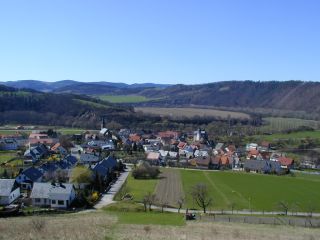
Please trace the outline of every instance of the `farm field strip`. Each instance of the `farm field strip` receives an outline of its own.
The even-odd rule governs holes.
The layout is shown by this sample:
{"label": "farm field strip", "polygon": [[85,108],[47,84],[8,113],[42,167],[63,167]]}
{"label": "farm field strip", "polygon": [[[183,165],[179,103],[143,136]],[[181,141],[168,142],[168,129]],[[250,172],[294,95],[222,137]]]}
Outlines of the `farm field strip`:
{"label": "farm field strip", "polygon": [[158,204],[165,204],[172,207],[177,207],[178,203],[178,201],[182,198],[184,198],[184,193],[181,181],[180,173],[178,170],[170,169],[165,169],[160,176],[160,180],[157,184],[155,192],[157,198]]}
{"label": "farm field strip", "polygon": [[240,112],[236,112],[220,110],[209,109],[193,108],[168,108],[146,107],[137,107],[136,106],[135,111],[141,111],[145,113],[156,115],[164,116],[179,117],[192,117],[199,116],[206,117],[204,116],[213,117],[219,117],[223,119],[226,119],[230,117],[232,118],[249,119],[250,117],[248,114]]}

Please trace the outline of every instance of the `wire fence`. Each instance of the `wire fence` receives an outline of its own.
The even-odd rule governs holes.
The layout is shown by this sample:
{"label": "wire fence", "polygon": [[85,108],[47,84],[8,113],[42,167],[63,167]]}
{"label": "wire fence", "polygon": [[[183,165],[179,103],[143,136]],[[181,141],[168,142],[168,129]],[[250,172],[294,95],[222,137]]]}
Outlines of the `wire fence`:
{"label": "wire fence", "polygon": [[314,228],[320,228],[320,218],[302,217],[283,217],[277,216],[273,217],[265,216],[254,216],[224,215],[210,214],[205,216],[199,215],[197,216],[200,221],[219,222],[230,222],[239,223],[258,224],[281,225],[296,226]]}

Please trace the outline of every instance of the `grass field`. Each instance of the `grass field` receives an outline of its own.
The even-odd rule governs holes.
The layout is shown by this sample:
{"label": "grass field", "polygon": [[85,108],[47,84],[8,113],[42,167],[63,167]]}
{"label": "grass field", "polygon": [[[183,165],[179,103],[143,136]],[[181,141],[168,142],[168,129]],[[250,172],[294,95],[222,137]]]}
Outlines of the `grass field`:
{"label": "grass field", "polygon": [[156,184],[157,186],[158,179],[134,179],[131,174],[130,174],[127,179],[126,184],[129,190],[129,193],[133,196],[133,200],[139,202],[141,202],[143,198],[148,192],[153,193],[155,190]]}
{"label": "grass field", "polygon": [[226,119],[230,117],[232,118],[245,119],[249,119],[250,117],[249,115],[244,113],[238,112],[227,111],[210,109],[192,108],[168,108],[146,107],[138,107],[134,109],[136,110],[134,111],[141,111],[145,113],[156,115],[164,116],[179,117],[192,117],[199,116],[206,117],[204,116],[213,117],[219,117],[223,119]]}
{"label": "grass field", "polygon": [[214,199],[212,208],[217,210],[226,209],[231,209],[230,205],[235,202],[235,209],[250,209],[257,210],[274,211],[278,210],[277,205],[279,201],[287,201],[291,206],[298,203],[299,211],[308,211],[309,206],[314,206],[318,213],[320,210],[320,204],[319,200],[320,196],[320,176],[306,176],[300,173],[297,177],[285,176],[279,176],[245,173],[223,172],[195,171],[181,170],[183,187],[187,197],[187,207],[192,208],[197,208],[188,192],[193,185],[197,183],[205,183],[208,187],[210,196]]}
{"label": "grass field", "polygon": [[301,119],[293,118],[270,117],[269,117],[265,118],[262,119],[266,122],[266,125],[265,125],[260,128],[262,131],[271,132],[279,131],[283,131],[291,129],[295,129],[300,127],[302,126],[306,126],[311,127],[315,129],[319,129],[320,125],[320,122],[318,121]]}
{"label": "grass field", "polygon": [[270,135],[263,135],[255,136],[255,137],[263,139],[267,141],[274,141],[278,139],[303,139],[307,138],[320,139],[320,131],[298,131],[300,132],[286,133],[278,133]]}
{"label": "grass field", "polygon": [[142,204],[139,204],[132,201],[123,201],[114,203],[103,209],[108,213],[112,213],[118,217],[119,223],[128,224],[149,224],[164,225],[181,226],[185,224],[185,220],[183,215],[175,213],[163,213],[159,211],[154,210],[152,211],[144,212],[144,208]]}
{"label": "grass field", "polygon": [[107,101],[113,103],[132,103],[147,102],[153,100],[157,100],[157,98],[147,98],[143,96],[135,95],[99,95],[98,97],[102,100]]}
{"label": "grass field", "polygon": [[70,135],[75,134],[79,134],[84,132],[85,131],[84,129],[72,128],[58,128],[57,131],[62,134],[66,135],[68,134]]}

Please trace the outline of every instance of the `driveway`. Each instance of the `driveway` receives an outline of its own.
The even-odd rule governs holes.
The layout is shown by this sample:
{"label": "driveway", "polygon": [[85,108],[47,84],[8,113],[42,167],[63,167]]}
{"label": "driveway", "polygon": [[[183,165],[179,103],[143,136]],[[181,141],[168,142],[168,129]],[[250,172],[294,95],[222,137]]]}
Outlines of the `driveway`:
{"label": "driveway", "polygon": [[111,187],[108,192],[103,194],[101,199],[100,200],[94,207],[96,209],[100,209],[111,204],[115,202],[113,200],[117,192],[119,191],[126,180],[131,170],[131,167],[127,166],[126,171],[122,173],[121,174],[117,180]]}

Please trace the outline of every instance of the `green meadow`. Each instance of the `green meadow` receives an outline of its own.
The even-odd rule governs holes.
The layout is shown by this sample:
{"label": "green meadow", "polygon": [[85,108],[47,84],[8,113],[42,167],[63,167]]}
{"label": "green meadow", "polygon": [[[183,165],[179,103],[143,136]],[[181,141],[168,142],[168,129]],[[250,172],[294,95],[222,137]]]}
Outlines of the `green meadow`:
{"label": "green meadow", "polygon": [[288,202],[290,206],[295,206],[300,211],[308,211],[309,208],[315,208],[316,211],[320,212],[320,176],[303,174],[290,175],[286,176],[267,175],[250,173],[236,172],[224,172],[196,171],[180,170],[184,190],[187,197],[187,207],[192,208],[198,208],[192,199],[189,193],[192,186],[197,183],[204,183],[208,186],[209,194],[213,201],[212,209],[218,210],[225,209],[231,209],[231,205],[234,205],[234,208],[239,210],[246,209],[272,211],[280,210],[277,206],[280,201]]}
{"label": "green meadow", "polygon": [[145,102],[153,100],[156,100],[156,98],[147,98],[143,96],[135,95],[99,95],[101,96],[97,96],[102,100],[107,101],[113,103],[132,103]]}

